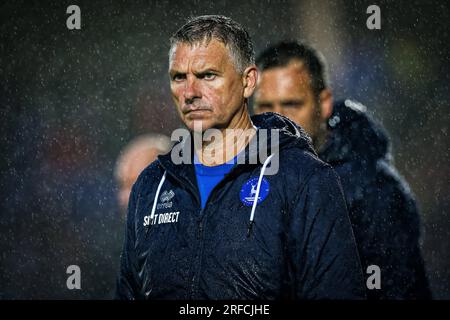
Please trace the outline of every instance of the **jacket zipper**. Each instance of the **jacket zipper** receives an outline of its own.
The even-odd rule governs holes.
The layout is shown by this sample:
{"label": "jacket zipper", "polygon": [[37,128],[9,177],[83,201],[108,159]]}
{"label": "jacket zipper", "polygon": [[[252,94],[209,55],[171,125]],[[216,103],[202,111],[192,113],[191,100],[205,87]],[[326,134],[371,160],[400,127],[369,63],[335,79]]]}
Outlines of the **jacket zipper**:
{"label": "jacket zipper", "polygon": [[201,238],[203,230],[203,224],[201,219],[199,222],[198,230],[197,239],[199,240]]}
{"label": "jacket zipper", "polygon": [[[197,235],[198,247],[193,265],[195,270],[193,275],[192,275],[190,295],[189,294],[190,299],[195,299],[196,297],[199,278],[201,271],[201,264],[203,252],[203,245],[202,238],[203,234],[204,214],[206,208],[211,201],[211,197],[216,191],[222,187],[224,183],[242,171],[241,167],[233,170],[225,176],[225,177],[219,184],[215,186],[211,192],[207,202],[206,201],[205,208],[200,209],[199,215]],[[185,183],[175,175],[171,174],[172,177],[180,183],[180,185],[187,185],[197,200],[197,204],[201,207],[201,203],[199,195],[196,193],[190,185]],[[167,172],[170,174],[170,171]],[[194,267],[197,266],[197,268]]]}
{"label": "jacket zipper", "polygon": [[200,211],[198,223],[197,238],[198,245],[198,249],[196,250],[196,254],[193,265],[196,266],[192,278],[190,297],[191,299],[195,299],[197,288],[201,269],[201,265],[203,250],[202,235],[203,237],[203,217],[204,209],[201,209]]}

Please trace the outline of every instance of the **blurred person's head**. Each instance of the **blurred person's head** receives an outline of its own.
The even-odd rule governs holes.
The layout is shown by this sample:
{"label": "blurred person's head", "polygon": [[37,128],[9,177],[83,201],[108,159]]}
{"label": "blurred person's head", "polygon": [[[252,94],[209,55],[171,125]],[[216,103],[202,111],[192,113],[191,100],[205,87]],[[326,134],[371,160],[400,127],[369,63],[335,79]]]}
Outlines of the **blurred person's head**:
{"label": "blurred person's head", "polygon": [[187,22],[170,38],[171,46],[169,54],[169,71],[172,96],[182,120],[190,130],[194,130],[194,125],[201,125],[203,131],[212,128],[222,129],[238,127],[240,122],[248,116],[248,99],[252,94],[256,85],[257,71],[254,62],[254,55],[253,44],[247,31],[238,23],[227,17],[214,15],[196,17]]}
{"label": "blurred person's head", "polygon": [[157,156],[168,152],[171,146],[171,142],[169,138],[163,135],[157,134],[146,134],[137,137],[127,144],[120,154],[116,163],[115,172],[115,177],[117,181],[119,189],[118,192],[118,199],[122,212],[126,212],[130,193],[132,186],[141,172],[151,163],[156,160]]}
{"label": "blurred person's head", "polygon": [[295,42],[282,42],[268,48],[257,58],[256,63],[260,71],[260,76],[257,83],[254,105],[255,113],[275,112],[286,116],[304,128],[311,137],[316,148],[322,144],[326,136],[326,122],[332,112],[332,94],[328,86],[325,60],[320,53],[304,44]]}

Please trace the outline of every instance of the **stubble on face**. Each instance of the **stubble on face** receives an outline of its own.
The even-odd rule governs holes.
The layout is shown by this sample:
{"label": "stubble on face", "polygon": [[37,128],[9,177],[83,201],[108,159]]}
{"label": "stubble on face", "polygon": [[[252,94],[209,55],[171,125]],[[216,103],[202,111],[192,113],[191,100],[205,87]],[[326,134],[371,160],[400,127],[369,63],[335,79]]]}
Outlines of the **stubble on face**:
{"label": "stubble on face", "polygon": [[235,126],[239,120],[239,115],[247,111],[244,104],[242,76],[236,69],[228,49],[222,42],[213,39],[210,41],[191,44],[187,43],[178,43],[171,52],[169,71],[172,95],[181,119],[190,130],[198,131],[200,127],[202,131],[212,128],[223,129]]}

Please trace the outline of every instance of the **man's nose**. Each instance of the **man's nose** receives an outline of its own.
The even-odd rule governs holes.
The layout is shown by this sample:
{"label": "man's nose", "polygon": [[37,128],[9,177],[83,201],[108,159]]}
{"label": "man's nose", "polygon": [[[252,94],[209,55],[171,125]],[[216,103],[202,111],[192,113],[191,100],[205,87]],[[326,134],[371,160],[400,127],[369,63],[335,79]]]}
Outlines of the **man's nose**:
{"label": "man's nose", "polygon": [[280,103],[275,103],[273,106],[273,112],[280,114],[284,115],[283,114],[283,108],[282,108]]}
{"label": "man's nose", "polygon": [[193,100],[197,98],[201,98],[201,93],[199,87],[198,79],[194,77],[190,77],[188,76],[185,87],[184,93],[184,97],[186,101],[186,104],[192,103]]}

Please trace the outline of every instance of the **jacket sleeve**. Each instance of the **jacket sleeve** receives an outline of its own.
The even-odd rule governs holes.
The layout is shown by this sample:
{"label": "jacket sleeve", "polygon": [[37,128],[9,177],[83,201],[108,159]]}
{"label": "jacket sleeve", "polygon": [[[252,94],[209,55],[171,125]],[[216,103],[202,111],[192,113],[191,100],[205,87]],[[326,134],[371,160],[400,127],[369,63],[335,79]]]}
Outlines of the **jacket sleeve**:
{"label": "jacket sleeve", "polygon": [[135,216],[137,196],[137,183],[135,183],[133,187],[130,195],[127,214],[127,218],[125,236],[123,247],[120,260],[120,269],[117,281],[115,297],[116,299],[127,300],[133,300],[138,299],[140,290],[139,280],[138,275],[137,260],[135,248],[136,238],[135,229]]}
{"label": "jacket sleeve", "polygon": [[327,165],[323,165],[311,175],[294,201],[295,205],[293,215],[297,216],[292,220],[290,234],[292,251],[290,255],[293,259],[292,263],[295,271],[296,295],[298,299],[365,299],[365,293],[361,265],[339,179],[333,169]]}
{"label": "jacket sleeve", "polygon": [[381,288],[377,290],[370,290],[367,295],[372,299],[430,299],[431,295],[427,279],[419,242],[420,238],[420,217],[416,204],[407,184],[393,171],[381,171],[378,175],[376,185],[365,190],[364,200],[359,207],[352,208],[353,215],[357,217],[358,228],[355,234],[360,243],[360,249],[363,269],[370,265],[376,265],[380,267],[381,273]]}

